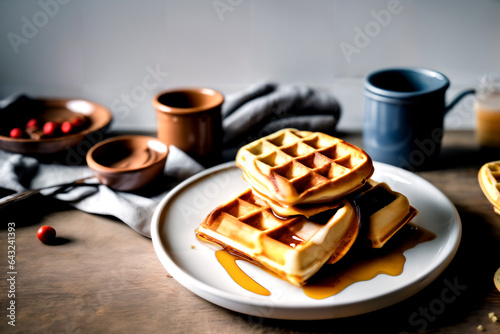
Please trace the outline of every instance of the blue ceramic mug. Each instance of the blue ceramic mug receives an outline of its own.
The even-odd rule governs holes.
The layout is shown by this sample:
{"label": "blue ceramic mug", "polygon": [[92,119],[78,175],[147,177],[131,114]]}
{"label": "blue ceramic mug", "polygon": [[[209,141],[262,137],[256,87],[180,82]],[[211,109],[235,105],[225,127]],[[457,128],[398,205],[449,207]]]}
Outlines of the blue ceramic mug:
{"label": "blue ceramic mug", "polygon": [[364,86],[365,90],[365,101],[363,127],[363,141],[365,151],[375,160],[411,170],[427,168],[435,163],[440,153],[444,118],[447,112],[466,95],[474,93],[473,89],[462,92],[448,105],[445,104],[445,93],[450,84],[448,78],[442,74],[432,70],[420,68],[390,68],[377,71],[370,74],[365,78]]}

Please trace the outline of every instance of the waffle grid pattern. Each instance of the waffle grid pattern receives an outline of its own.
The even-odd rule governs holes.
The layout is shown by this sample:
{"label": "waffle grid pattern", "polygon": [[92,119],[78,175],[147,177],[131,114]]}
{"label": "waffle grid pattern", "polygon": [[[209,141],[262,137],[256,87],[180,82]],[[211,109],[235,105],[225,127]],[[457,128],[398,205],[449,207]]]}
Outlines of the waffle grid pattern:
{"label": "waffle grid pattern", "polygon": [[367,238],[372,248],[380,248],[403,226],[412,219],[417,214],[417,210],[410,206],[407,198],[403,195],[392,190],[386,183],[369,180],[367,184],[355,201],[360,208],[363,219],[369,219],[369,224],[367,234]]}
{"label": "waffle grid pattern", "polygon": [[500,161],[494,161],[485,164],[481,168],[478,174],[478,180],[481,188],[488,201],[493,205],[495,213],[500,214]]}
{"label": "waffle grid pattern", "polygon": [[[227,237],[236,240],[240,243],[249,248],[260,250],[267,247],[259,247],[256,243],[264,244],[271,243],[273,247],[297,248],[311,238],[323,225],[310,221],[301,216],[286,219],[282,219],[275,216],[266,204],[249,190],[242,194],[242,195],[219,207],[211,214],[209,226],[207,228]],[[280,257],[273,260],[281,262],[284,258]],[[241,234],[242,238],[234,237]]]}
{"label": "waffle grid pattern", "polygon": [[500,192],[500,163],[490,163],[486,165],[489,171],[489,179],[493,187],[499,192]]}
{"label": "waffle grid pattern", "polygon": [[284,219],[275,216],[265,201],[254,194],[251,189],[247,189],[237,197],[218,207],[209,214],[197,230],[198,235],[215,242],[226,249],[257,262],[297,286],[302,285],[327,262],[334,263],[343,257],[352,245],[359,231],[359,217],[353,206],[347,201],[338,207],[329,212],[328,216],[312,220],[302,216],[295,216]]}
{"label": "waffle grid pattern", "polygon": [[[255,182],[262,183],[257,180],[263,176],[268,178],[267,193],[272,196],[273,192],[272,186],[290,190],[292,198],[288,201],[284,198],[275,197],[286,204],[298,204],[310,194],[327,191],[336,183],[353,174],[364,166],[370,165],[360,175],[361,181],[353,182],[355,189],[364,183],[363,179],[368,178],[373,171],[369,157],[363,152],[355,147],[339,139],[318,133],[288,129],[261,139],[242,148],[239,153],[240,157],[236,159],[247,175],[247,180],[252,186],[256,186]],[[251,167],[253,161],[256,168]]]}

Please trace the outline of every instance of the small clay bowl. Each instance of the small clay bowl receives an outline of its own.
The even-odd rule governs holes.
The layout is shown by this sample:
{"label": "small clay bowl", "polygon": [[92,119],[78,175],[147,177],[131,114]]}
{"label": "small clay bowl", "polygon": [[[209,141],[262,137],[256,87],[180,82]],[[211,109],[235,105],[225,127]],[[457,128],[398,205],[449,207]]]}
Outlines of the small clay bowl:
{"label": "small clay bowl", "polygon": [[[82,99],[45,99],[26,99],[28,102],[17,107],[13,105],[9,110],[4,110],[0,115],[0,149],[10,152],[31,155],[41,155],[58,153],[78,144],[88,136],[91,136],[95,143],[95,134],[108,128],[112,120],[112,115],[109,109],[97,103]],[[82,130],[70,134],[60,135],[50,138],[30,139],[32,138],[9,138],[9,131],[15,127],[23,127],[27,120],[31,118],[36,118],[42,122],[58,120],[70,120],[76,116],[85,117],[88,123]],[[102,132],[96,137],[103,137]]]}
{"label": "small clay bowl", "polygon": [[132,191],[143,187],[148,184],[156,178],[163,172],[168,153],[168,147],[156,138],[147,136],[135,135],[126,135],[111,138],[98,143],[89,150],[86,157],[87,163],[101,183],[108,186],[113,189],[123,191]]}

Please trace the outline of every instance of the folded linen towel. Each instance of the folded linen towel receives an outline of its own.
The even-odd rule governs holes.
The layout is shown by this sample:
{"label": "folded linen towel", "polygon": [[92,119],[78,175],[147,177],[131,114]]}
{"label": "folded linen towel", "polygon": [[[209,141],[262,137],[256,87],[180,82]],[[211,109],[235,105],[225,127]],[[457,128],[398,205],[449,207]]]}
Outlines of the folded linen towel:
{"label": "folded linen towel", "polygon": [[[164,172],[164,176],[159,178],[154,185],[154,189],[148,189],[150,193],[140,192],[127,192],[115,191],[103,185],[98,183],[97,179],[90,179],[55,195],[57,199],[64,201],[82,211],[95,214],[108,215],[116,217],[144,236],[150,237],[150,223],[153,212],[160,200],[176,185],[185,179],[203,170],[202,166],[178,148],[171,146]],[[58,188],[50,186],[68,183],[94,174],[87,166],[67,166],[56,164],[50,164],[40,163],[34,158],[6,152],[0,150],[0,187],[20,192],[29,189],[45,188],[40,194],[45,195],[51,194]],[[0,200],[0,204],[10,197],[6,196]]]}
{"label": "folded linen towel", "polygon": [[270,83],[261,83],[252,86],[236,94],[227,96],[222,111],[223,117],[224,143],[225,147],[240,146],[261,137],[286,127],[330,133],[334,130],[340,117],[341,110],[340,105],[334,96],[325,91],[298,84],[288,85],[278,85]]}
{"label": "folded linen towel", "polygon": [[[263,83],[252,86],[241,92],[227,96],[223,108],[224,148],[233,148],[285,127],[293,127],[305,130],[328,132],[334,129],[340,115],[340,105],[332,96],[305,86],[297,85],[280,86],[275,84]],[[151,218],[158,203],[172,188],[187,178],[203,170],[203,166],[175,146],[171,146],[163,176],[156,181],[153,186],[133,193],[116,191],[98,183],[97,179],[92,179],[54,194],[55,186],[41,191],[41,195],[52,195],[82,211],[95,214],[109,215],[119,219],[144,236],[150,237],[150,226]],[[32,157],[6,152],[0,150],[0,187],[18,192],[30,189],[42,188],[74,181],[92,175],[92,171],[86,166],[72,166],[42,162]],[[0,102],[0,110],[10,104]],[[0,204],[9,197],[0,198]],[[9,97],[11,102],[16,100]],[[27,97],[23,97],[24,103]]]}

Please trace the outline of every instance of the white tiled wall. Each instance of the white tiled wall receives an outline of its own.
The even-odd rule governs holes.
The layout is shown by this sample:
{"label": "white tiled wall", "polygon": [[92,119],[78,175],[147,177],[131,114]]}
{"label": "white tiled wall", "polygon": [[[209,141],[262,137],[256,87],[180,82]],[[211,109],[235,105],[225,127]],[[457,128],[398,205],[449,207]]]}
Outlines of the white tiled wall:
{"label": "white tiled wall", "polygon": [[[154,130],[156,126],[154,112],[150,102],[153,96],[163,89],[178,86],[208,86],[229,94],[258,81],[269,80],[282,83],[300,82],[327,89],[337,96],[344,108],[339,129],[351,130],[360,128],[362,117],[362,79],[368,72],[383,67],[411,65],[436,69],[447,75],[452,83],[448,95],[449,99],[462,89],[474,86],[481,75],[500,71],[500,0],[454,0],[419,1],[413,0],[364,0],[360,1],[334,0],[38,0],[31,1],[0,0],[0,97],[20,92],[36,96],[81,97],[97,101],[110,107],[115,115],[114,128],[124,130]],[[447,128],[472,128],[474,123],[470,97],[446,118]]]}

